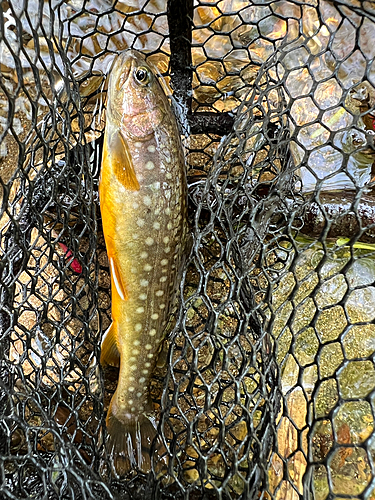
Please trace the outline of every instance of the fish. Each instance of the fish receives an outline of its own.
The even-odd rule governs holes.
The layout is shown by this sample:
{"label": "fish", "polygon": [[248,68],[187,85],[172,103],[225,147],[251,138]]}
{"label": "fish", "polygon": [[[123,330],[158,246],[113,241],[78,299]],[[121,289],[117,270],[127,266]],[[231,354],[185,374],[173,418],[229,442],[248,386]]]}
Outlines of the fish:
{"label": "fish", "polygon": [[101,171],[99,183],[99,194],[102,223],[111,276],[111,301],[112,323],[102,340],[101,363],[120,367],[117,388],[110,402],[106,420],[107,434],[107,448],[117,474],[124,474],[134,467],[147,472],[150,468],[150,446],[156,435],[155,424],[148,388],[176,302],[189,238],[187,215],[187,184],[184,152],[176,119],[166,96],[153,69],[140,52],[129,49],[117,55],[109,77],[106,117]]}
{"label": "fish", "polygon": [[366,193],[361,193],[360,198],[355,190],[341,190],[323,191],[319,192],[319,204],[312,196],[308,203],[304,206],[303,221],[303,225],[300,230],[302,234],[314,238],[320,238],[326,228],[327,220],[330,222],[330,227],[326,238],[338,238],[342,242],[344,237],[349,238],[359,236],[360,243],[375,244],[375,232],[374,228],[375,220],[375,198],[373,194],[370,190]]}

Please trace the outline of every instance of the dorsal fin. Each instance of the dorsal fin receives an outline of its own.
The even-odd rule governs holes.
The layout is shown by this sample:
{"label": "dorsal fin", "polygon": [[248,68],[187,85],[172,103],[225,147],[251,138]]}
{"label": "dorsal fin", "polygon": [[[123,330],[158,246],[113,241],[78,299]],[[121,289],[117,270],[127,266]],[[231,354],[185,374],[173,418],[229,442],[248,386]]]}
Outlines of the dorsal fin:
{"label": "dorsal fin", "polygon": [[122,135],[120,130],[114,129],[108,126],[106,131],[103,150],[103,165],[106,161],[111,163],[112,170],[121,184],[127,189],[134,191],[141,189],[137,179],[130,151],[126,140]]}

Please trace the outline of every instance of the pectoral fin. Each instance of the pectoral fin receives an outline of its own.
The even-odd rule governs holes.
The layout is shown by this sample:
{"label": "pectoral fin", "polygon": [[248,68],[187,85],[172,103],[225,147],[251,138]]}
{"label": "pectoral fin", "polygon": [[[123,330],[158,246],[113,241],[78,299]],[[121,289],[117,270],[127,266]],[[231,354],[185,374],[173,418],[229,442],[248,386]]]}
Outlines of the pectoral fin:
{"label": "pectoral fin", "polygon": [[112,323],[106,332],[103,339],[101,349],[101,357],[100,361],[102,365],[108,364],[112,366],[120,366],[120,356],[118,348],[117,339],[117,331],[114,323]]}
{"label": "pectoral fin", "polygon": [[122,135],[120,131],[109,126],[105,134],[103,153],[103,164],[106,162],[110,162],[112,170],[120,183],[128,190],[136,191],[141,188],[137,179],[132,159],[127,142]]}

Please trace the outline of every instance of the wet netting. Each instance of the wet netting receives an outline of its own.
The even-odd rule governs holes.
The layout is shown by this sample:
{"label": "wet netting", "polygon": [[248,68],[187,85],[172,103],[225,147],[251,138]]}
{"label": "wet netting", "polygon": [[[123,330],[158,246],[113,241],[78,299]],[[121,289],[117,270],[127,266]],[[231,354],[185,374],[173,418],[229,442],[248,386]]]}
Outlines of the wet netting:
{"label": "wet netting", "polygon": [[[0,449],[0,499],[228,499],[333,500],[375,498],[375,197],[372,184],[375,173],[375,5],[374,1],[264,0],[3,0],[0,4]],[[105,416],[117,383],[118,369],[99,365],[101,340],[111,321],[110,276],[100,217],[98,187],[105,120],[107,77],[116,54],[128,47],[143,52],[160,73],[180,123],[188,174],[190,227],[194,242],[180,284],[180,304],[165,342],[166,362],[155,369],[150,385],[154,416],[164,453],[153,460],[150,472],[135,469],[120,477],[107,450]]]}

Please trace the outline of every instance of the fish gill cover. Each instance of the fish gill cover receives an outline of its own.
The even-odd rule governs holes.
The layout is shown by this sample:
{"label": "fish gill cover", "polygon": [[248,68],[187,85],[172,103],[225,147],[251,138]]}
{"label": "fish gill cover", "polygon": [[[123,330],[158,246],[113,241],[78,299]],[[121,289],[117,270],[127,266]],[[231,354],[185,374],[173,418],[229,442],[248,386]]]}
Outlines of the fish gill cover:
{"label": "fish gill cover", "polygon": [[[71,1],[13,0],[0,3],[0,167],[1,171],[0,280],[0,498],[75,499],[309,499],[374,498],[375,292],[374,236],[375,2],[351,0],[324,1],[156,0]],[[150,472],[134,469],[124,475],[117,474],[106,446],[106,413],[117,384],[118,370],[99,365],[101,340],[111,321],[110,280],[99,209],[98,186],[105,121],[107,77],[116,53],[131,47],[141,52],[159,71],[180,123],[185,150],[189,190],[189,216],[193,242],[179,286],[180,306],[171,319],[171,331],[164,342],[165,363],[155,369],[149,387],[162,455],[153,456]]]}

